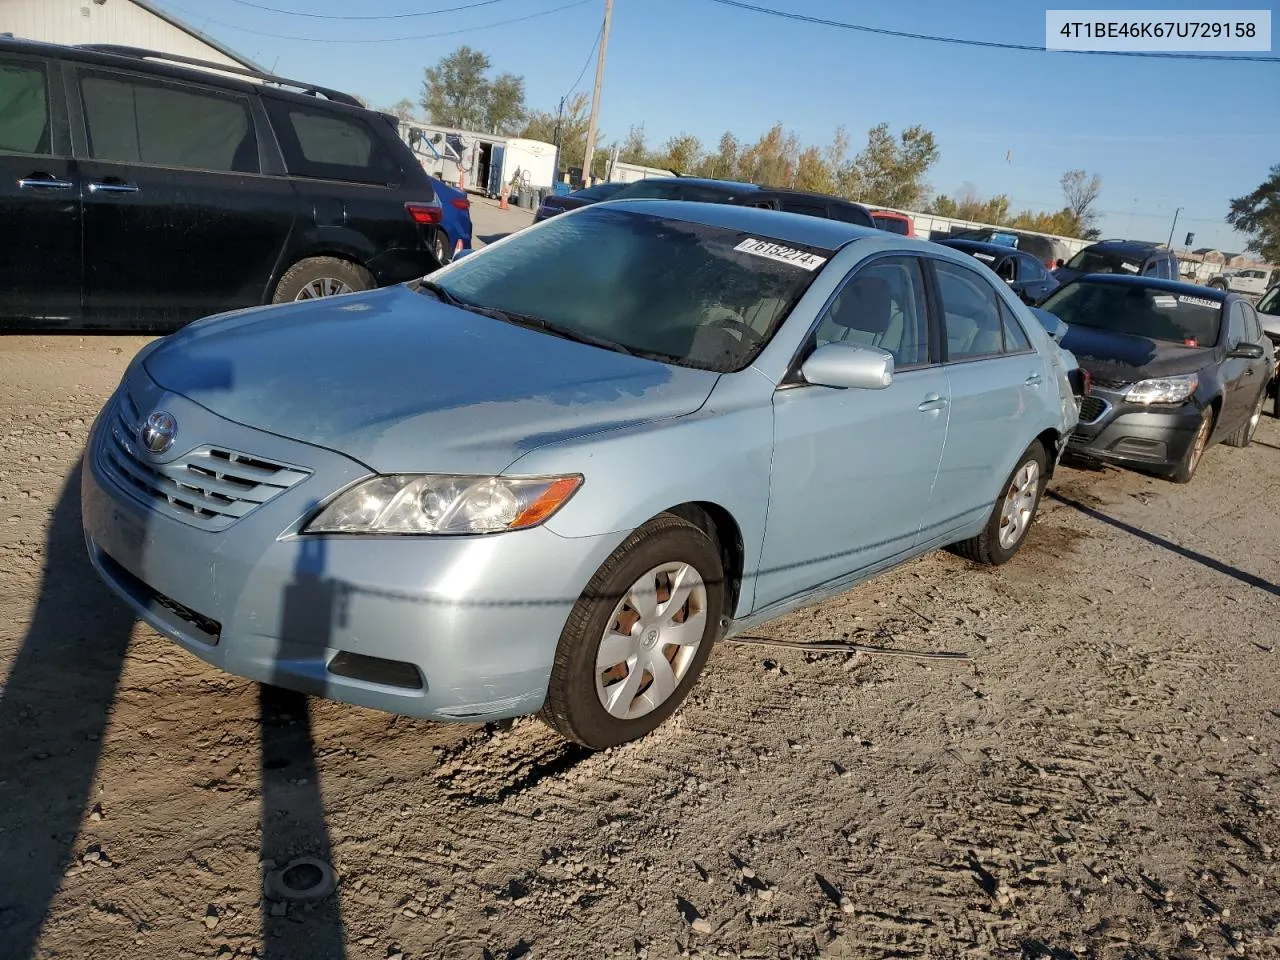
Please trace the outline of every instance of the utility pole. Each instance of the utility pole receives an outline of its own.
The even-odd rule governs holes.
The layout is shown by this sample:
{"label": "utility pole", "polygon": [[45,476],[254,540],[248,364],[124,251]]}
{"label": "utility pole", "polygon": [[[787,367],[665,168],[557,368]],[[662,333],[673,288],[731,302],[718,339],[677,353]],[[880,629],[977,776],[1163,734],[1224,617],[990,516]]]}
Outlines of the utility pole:
{"label": "utility pole", "polygon": [[1184,208],[1178,207],[1175,212],[1169,235],[1169,239],[1166,245],[1172,250],[1172,240],[1179,213]]}
{"label": "utility pole", "polygon": [[556,183],[560,183],[560,164],[562,144],[562,129],[563,111],[565,103],[565,97],[561,97],[559,104],[555,132],[555,155],[553,173]]}
{"label": "utility pole", "polygon": [[585,186],[589,181],[597,131],[597,124],[599,105],[611,19],[613,0],[605,0],[605,12],[597,65],[589,122],[583,168],[583,180]]}

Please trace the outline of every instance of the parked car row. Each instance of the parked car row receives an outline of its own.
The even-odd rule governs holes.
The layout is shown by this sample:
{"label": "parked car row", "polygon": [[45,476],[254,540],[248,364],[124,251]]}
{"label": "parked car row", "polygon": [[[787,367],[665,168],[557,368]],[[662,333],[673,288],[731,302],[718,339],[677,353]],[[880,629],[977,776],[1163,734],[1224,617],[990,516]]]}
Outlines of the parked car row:
{"label": "parked car row", "polygon": [[0,283],[0,326],[176,328],[201,316],[227,310],[369,289],[423,276],[472,243],[467,196],[430,179],[396,131],[396,119],[362,108],[356,99],[340,92],[228,66],[130,47],[54,45],[0,37],[0,231],[8,238]]}

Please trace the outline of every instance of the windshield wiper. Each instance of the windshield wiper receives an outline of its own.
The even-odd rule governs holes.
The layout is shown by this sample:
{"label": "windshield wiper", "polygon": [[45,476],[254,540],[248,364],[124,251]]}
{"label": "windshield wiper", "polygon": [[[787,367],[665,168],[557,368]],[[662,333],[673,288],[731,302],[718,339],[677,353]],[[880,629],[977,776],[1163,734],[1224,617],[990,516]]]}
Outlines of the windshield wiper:
{"label": "windshield wiper", "polygon": [[609,339],[582,332],[556,324],[541,317],[490,307],[467,304],[467,309],[518,325],[540,330],[565,339],[633,356],[639,356],[640,352]]}
{"label": "windshield wiper", "polygon": [[443,302],[451,305],[463,307],[467,305],[439,284],[429,279],[420,278],[415,281],[417,290],[429,292]]}

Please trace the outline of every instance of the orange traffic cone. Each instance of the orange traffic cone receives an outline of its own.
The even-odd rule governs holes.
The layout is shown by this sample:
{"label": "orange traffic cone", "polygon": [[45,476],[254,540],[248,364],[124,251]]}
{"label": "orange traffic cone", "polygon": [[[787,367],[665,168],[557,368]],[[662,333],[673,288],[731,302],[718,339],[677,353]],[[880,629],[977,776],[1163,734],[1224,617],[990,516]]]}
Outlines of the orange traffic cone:
{"label": "orange traffic cone", "polygon": [[508,209],[509,207],[508,201],[510,188],[506,183],[502,187],[500,194],[500,209]]}

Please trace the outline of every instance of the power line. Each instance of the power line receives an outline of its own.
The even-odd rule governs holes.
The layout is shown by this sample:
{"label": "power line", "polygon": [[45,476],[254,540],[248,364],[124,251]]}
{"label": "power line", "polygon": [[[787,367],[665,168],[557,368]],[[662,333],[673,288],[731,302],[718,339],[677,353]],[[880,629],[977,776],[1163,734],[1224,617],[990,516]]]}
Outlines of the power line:
{"label": "power line", "polygon": [[603,24],[592,46],[576,81],[562,99],[567,100],[574,92],[581,82],[585,73],[589,66],[603,35]]}
{"label": "power line", "polygon": [[320,14],[302,11],[288,10],[256,3],[251,0],[231,0],[231,2],[255,9],[285,15],[331,21],[381,21],[407,19],[461,11],[491,5],[505,0],[481,0],[463,5],[426,11],[379,15],[340,15]]}
{"label": "power line", "polygon": [[998,49],[1025,51],[1183,60],[1280,63],[1280,58],[1262,56],[1184,53],[1151,51],[1054,50],[1041,46],[928,35],[833,20],[760,6],[738,0],[709,0],[714,3],[747,11],[800,22],[893,37]]}
{"label": "power line", "polygon": [[189,18],[255,35],[284,40],[333,44],[377,44],[440,38],[500,27],[550,15],[589,3],[594,0],[575,0],[573,2],[535,13],[493,23],[429,34],[365,39],[347,38],[325,38],[300,36],[261,31],[210,18],[172,3],[165,4],[185,14]]}

